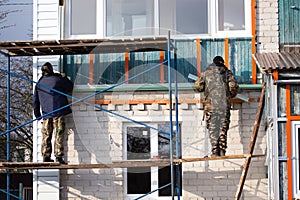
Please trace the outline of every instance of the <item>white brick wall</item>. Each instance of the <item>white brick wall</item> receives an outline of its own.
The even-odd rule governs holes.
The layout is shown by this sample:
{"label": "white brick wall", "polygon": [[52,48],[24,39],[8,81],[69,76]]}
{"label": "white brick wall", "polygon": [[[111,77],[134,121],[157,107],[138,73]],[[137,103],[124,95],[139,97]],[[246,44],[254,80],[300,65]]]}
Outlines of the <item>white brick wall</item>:
{"label": "white brick wall", "polygon": [[[110,163],[115,160],[123,160],[123,128],[124,124],[129,124],[128,120],[113,116],[102,111],[96,111],[90,106],[85,106],[79,104],[73,106],[73,114],[68,118],[67,125],[69,132],[66,144],[66,160],[72,163]],[[233,199],[236,192],[244,162],[244,159],[237,159],[233,160],[225,160],[183,163],[183,199]],[[61,184],[62,188],[61,195],[61,199],[124,199],[124,178],[122,169],[87,169],[85,170],[61,170]],[[210,153],[210,145],[207,133],[204,130],[204,124],[201,124],[203,113],[199,105],[183,103],[179,107],[179,120],[182,125],[182,148],[183,158],[194,157],[202,157]],[[250,103],[234,104],[232,112],[230,129],[228,135],[228,150],[227,155],[242,154],[247,153],[255,119],[258,102],[252,102]],[[168,122],[169,118],[169,113],[168,106],[163,104],[131,105],[126,104],[122,105],[114,105],[115,112],[142,122]],[[267,184],[265,158],[253,158],[244,188],[243,199],[267,199]],[[255,148],[255,154],[264,154],[266,147],[266,138],[263,127],[264,123],[262,120]],[[139,92],[135,92],[134,96],[138,99],[155,98],[150,92],[145,93]],[[181,99],[199,98],[198,94],[191,95],[194,91],[186,91],[181,94]],[[260,91],[245,91],[242,94],[252,98],[258,99],[260,95]],[[103,99],[114,98],[112,94],[103,95]],[[106,109],[112,105],[100,105]]]}
{"label": "white brick wall", "polygon": [[256,29],[257,37],[257,44],[258,42],[257,48],[258,52],[279,52],[279,37],[278,10],[278,0],[259,0],[255,2],[257,7],[256,14],[256,23],[257,31]]}

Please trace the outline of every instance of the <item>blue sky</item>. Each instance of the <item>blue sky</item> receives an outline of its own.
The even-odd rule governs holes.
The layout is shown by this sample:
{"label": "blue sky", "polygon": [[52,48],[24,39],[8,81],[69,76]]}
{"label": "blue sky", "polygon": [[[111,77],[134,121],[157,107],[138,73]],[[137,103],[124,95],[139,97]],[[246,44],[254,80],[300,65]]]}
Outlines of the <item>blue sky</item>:
{"label": "blue sky", "polygon": [[9,0],[5,5],[1,6],[0,7],[0,12],[7,11],[16,11],[7,15],[5,23],[0,24],[1,28],[3,26],[7,26],[14,25],[11,27],[0,30],[0,39],[1,41],[10,40],[31,40],[32,38],[32,22],[33,24],[32,15],[32,1],[34,0]]}

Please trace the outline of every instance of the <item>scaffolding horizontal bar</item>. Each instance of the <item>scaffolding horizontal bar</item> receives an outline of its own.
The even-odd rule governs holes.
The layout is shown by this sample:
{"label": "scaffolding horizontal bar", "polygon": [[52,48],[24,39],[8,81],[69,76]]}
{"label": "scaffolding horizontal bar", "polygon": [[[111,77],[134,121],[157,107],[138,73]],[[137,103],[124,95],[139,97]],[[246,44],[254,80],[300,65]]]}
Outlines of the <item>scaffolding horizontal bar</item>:
{"label": "scaffolding horizontal bar", "polygon": [[139,52],[140,51],[166,51],[168,42],[167,38],[163,37],[150,37],[148,38],[139,38],[117,39],[92,39],[70,40],[45,40],[23,41],[10,41],[0,42],[0,53],[6,56],[33,56],[66,55],[87,54],[110,53]]}
{"label": "scaffolding horizontal bar", "polygon": [[[0,170],[3,169],[82,169],[105,168],[130,168],[143,167],[166,166],[170,166],[170,159],[150,159],[148,160],[135,160],[113,161],[112,163],[102,164],[104,163],[88,164],[61,164],[57,162],[0,162]],[[263,157],[266,155],[254,155],[242,154],[240,155],[233,155],[214,157],[193,158],[173,159],[174,163],[182,163],[202,161],[224,160],[231,159],[241,159],[249,157]]]}

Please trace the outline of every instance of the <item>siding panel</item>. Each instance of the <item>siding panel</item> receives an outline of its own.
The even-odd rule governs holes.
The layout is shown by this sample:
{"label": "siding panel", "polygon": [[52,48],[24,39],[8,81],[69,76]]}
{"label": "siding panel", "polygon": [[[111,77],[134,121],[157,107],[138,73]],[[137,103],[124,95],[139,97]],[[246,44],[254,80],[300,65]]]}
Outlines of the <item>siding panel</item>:
{"label": "siding panel", "polygon": [[[58,19],[58,1],[42,0],[33,1],[34,5],[34,17],[33,21],[34,25],[34,40],[46,40],[57,39],[59,34]],[[48,199],[59,199],[59,170],[50,171],[52,170],[36,170],[37,174],[34,175],[33,194],[33,200]],[[45,61],[51,62],[54,66],[55,70],[57,70],[58,62],[58,56],[47,56],[43,57],[37,57],[34,64],[37,68],[37,72],[36,79],[40,74],[40,66],[45,63]],[[41,131],[40,127],[33,127],[37,132],[38,140],[35,144],[36,154],[32,155],[34,160],[41,161],[42,158],[40,150],[41,150]]]}
{"label": "siding panel", "polygon": [[300,23],[300,1],[296,0],[279,0],[279,15],[280,39],[280,43],[299,43],[300,41],[300,33],[299,29]]}
{"label": "siding panel", "polygon": [[204,71],[210,63],[212,63],[213,58],[217,55],[224,56],[224,39],[206,39],[201,41],[201,71]]}
{"label": "siding panel", "polygon": [[[252,67],[251,38],[229,39],[229,67],[237,77],[239,83],[251,83]],[[102,54],[95,56],[94,60],[93,73],[94,84],[114,84],[124,80],[125,68],[125,56],[123,53],[115,54],[112,53],[108,54]],[[192,82],[188,78],[189,73],[196,75],[197,73],[197,51],[196,42],[193,40],[181,40],[176,41],[177,53],[177,79],[179,83]],[[66,71],[73,81],[76,79],[76,84],[87,84],[89,81],[89,56],[85,55],[79,55],[75,56],[71,55],[66,57],[68,63],[65,63]],[[129,54],[129,77],[132,77],[159,63],[160,57],[160,51],[156,52],[133,52]],[[224,39],[205,39],[201,41],[201,71],[204,71],[216,55],[224,56],[225,47],[224,43]],[[145,73],[140,76],[133,79],[128,83],[159,83],[161,72],[158,66],[157,68]],[[168,78],[167,64],[165,64],[164,71],[164,81],[167,82]],[[171,54],[171,67],[174,68],[174,51]],[[165,53],[165,59],[167,58]]]}

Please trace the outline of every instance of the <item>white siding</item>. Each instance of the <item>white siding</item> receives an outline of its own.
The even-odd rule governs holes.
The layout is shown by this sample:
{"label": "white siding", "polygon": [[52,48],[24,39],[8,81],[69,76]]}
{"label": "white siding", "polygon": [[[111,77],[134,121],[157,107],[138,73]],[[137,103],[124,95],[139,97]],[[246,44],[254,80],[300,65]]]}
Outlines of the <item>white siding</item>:
{"label": "white siding", "polygon": [[[48,0],[33,0],[33,40],[55,40],[59,39],[60,32],[59,27],[58,1]],[[34,200],[46,199],[53,200],[59,200],[59,170],[33,170],[33,194]],[[42,162],[41,147],[42,136],[41,131],[41,123],[36,121],[33,125],[34,140],[33,162]],[[45,56],[41,57],[34,57],[34,63],[33,78],[36,82],[40,76],[40,67],[46,62],[50,62],[53,64],[54,70],[57,70],[58,60],[59,62],[59,56]]]}

